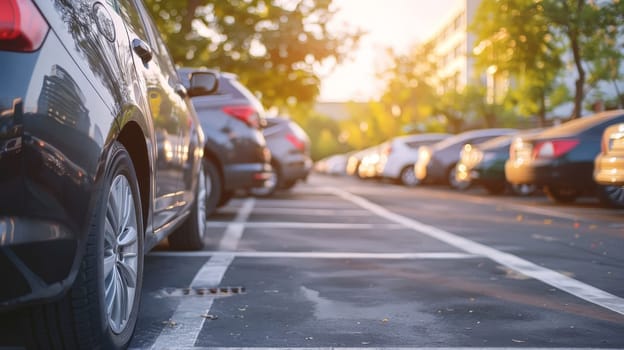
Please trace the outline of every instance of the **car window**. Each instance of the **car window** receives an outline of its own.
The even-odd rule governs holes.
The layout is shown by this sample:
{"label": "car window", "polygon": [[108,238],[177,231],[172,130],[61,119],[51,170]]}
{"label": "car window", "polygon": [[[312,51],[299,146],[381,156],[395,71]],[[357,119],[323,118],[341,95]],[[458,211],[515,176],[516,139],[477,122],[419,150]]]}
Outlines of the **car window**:
{"label": "car window", "polygon": [[114,6],[118,10],[124,21],[135,34],[140,38],[147,41],[147,37],[144,24],[134,1],[128,0],[119,0],[119,6]]}
{"label": "car window", "polygon": [[163,74],[167,80],[172,86],[179,81],[178,76],[167,48],[163,41],[152,20],[139,1],[139,10],[143,15],[146,30],[150,42],[150,46],[154,54],[154,60],[156,60]]}
{"label": "car window", "polygon": [[308,135],[307,134],[298,124],[294,122],[290,122],[289,125],[292,131],[298,139],[302,140],[306,140],[308,139]]}
{"label": "car window", "polygon": [[431,140],[427,141],[414,141],[406,142],[406,144],[409,148],[418,149],[420,146],[429,145],[438,141],[439,140]]}
{"label": "car window", "polygon": [[480,144],[490,140],[495,136],[482,136],[484,137],[479,137],[471,139],[469,142],[469,143],[476,144]]}
{"label": "car window", "polygon": [[243,97],[242,93],[238,91],[236,85],[235,86],[236,80],[229,78],[224,77],[222,76],[219,82],[219,85],[218,90],[216,94],[219,95],[229,95],[237,97]]}

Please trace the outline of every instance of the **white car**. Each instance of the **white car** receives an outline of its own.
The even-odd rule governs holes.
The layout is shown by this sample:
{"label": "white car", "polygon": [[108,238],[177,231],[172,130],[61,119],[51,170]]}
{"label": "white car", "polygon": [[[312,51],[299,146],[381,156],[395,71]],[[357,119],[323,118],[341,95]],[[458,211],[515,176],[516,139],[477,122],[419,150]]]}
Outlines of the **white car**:
{"label": "white car", "polygon": [[426,134],[420,134],[403,136],[397,137],[385,143],[381,152],[380,160],[377,165],[378,169],[378,173],[382,177],[395,180],[406,186],[416,186],[420,183],[414,172],[414,165],[418,159],[418,147],[425,145],[429,145],[440,141],[452,135],[441,133],[430,133]]}

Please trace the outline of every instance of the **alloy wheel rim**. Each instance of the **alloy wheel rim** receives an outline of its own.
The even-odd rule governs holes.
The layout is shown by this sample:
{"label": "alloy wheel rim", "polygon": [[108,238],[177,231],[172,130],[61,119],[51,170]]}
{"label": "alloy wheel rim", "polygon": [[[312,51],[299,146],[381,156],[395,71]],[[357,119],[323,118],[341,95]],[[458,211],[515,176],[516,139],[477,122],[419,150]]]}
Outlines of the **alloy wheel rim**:
{"label": "alloy wheel rim", "polygon": [[108,197],[106,211],[104,241],[104,272],[105,306],[109,324],[113,332],[119,334],[126,328],[135,302],[138,277],[138,252],[139,248],[138,229],[134,199],[128,180],[123,175],[118,175],[113,180]]}
{"label": "alloy wheel rim", "polygon": [[624,187],[616,186],[605,186],[605,190],[608,196],[611,200],[613,202],[618,205],[624,205]]}
{"label": "alloy wheel rim", "polygon": [[413,168],[414,167],[410,167],[402,173],[402,180],[405,185],[409,186],[413,186],[417,185],[419,181],[417,177]]}

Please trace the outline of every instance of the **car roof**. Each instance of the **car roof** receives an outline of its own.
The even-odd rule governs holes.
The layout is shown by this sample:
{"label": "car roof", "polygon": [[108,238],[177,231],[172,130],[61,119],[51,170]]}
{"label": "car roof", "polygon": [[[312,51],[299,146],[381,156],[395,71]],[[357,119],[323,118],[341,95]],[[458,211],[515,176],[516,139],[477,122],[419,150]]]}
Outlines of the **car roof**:
{"label": "car roof", "polygon": [[495,129],[480,129],[467,131],[462,133],[451,136],[433,145],[432,148],[436,150],[442,149],[459,143],[464,142],[469,139],[476,137],[499,136],[516,133],[519,130],[508,128],[497,128]]}
{"label": "car roof", "polygon": [[537,138],[548,137],[560,137],[568,135],[572,135],[581,133],[596,126],[616,118],[624,115],[624,110],[614,110],[599,113],[594,115],[572,120],[564,123],[560,125],[549,128],[536,135]]}
{"label": "car roof", "polygon": [[421,134],[406,135],[395,137],[393,140],[406,142],[413,141],[423,140],[424,141],[431,139],[445,138],[446,137],[452,136],[452,134],[444,133],[425,133]]}

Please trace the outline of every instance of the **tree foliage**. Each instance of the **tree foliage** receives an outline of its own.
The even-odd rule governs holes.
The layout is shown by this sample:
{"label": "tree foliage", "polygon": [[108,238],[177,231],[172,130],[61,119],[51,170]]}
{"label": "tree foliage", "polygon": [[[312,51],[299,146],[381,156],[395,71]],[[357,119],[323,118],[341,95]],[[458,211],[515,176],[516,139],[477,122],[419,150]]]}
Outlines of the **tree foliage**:
{"label": "tree foliage", "polygon": [[482,2],[476,14],[471,28],[476,35],[475,60],[477,67],[484,71],[490,70],[497,74],[508,74],[515,84],[510,96],[518,112],[528,115],[537,115],[541,125],[545,125],[546,113],[558,105],[547,99],[560,83],[558,79],[564,65],[561,56],[564,51],[564,46],[560,44],[559,34],[551,25],[542,3],[531,0],[499,0]]}
{"label": "tree foliage", "polygon": [[313,101],[319,93],[320,78],[313,68],[319,64],[337,64],[347,57],[357,44],[362,32],[349,28],[340,31],[328,29],[328,24],[335,14],[331,0],[232,0],[228,1],[206,0],[146,0],[146,4],[169,47],[176,64],[183,66],[205,66],[236,73],[248,87],[262,96],[262,101],[267,107]]}
{"label": "tree foliage", "polygon": [[617,90],[616,82],[621,80],[622,34],[624,5],[621,1],[599,2],[588,2],[584,0],[497,0],[482,2],[475,17],[472,28],[477,37],[478,44],[475,49],[476,61],[481,70],[493,67],[499,71],[509,73],[515,84],[511,97],[520,112],[538,116],[540,121],[544,123],[547,112],[569,99],[563,80],[565,75],[570,75],[569,67],[573,67],[574,85],[572,119],[582,116],[583,103],[589,89],[597,87],[601,82],[611,82]]}

